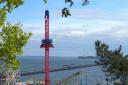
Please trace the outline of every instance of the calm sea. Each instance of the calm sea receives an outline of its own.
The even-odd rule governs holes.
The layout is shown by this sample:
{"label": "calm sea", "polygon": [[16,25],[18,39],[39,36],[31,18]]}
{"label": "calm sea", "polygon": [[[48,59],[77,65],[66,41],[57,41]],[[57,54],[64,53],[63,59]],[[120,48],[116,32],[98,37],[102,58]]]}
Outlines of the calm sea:
{"label": "calm sea", "polygon": [[[64,71],[54,72],[50,73],[50,77],[52,81],[60,80],[65,78],[71,75],[76,72],[81,71],[85,72],[87,76],[87,81],[88,85],[96,85],[96,83],[103,83],[104,79],[104,74],[101,70],[100,67],[96,66],[97,67],[92,67],[82,68],[71,70]],[[50,64],[52,68],[63,67],[61,66],[68,65],[74,65],[89,64],[93,64],[96,59],[79,59],[76,57],[50,57]],[[43,68],[44,68],[44,57],[42,56],[25,56],[20,58],[21,62],[21,71],[28,71],[35,70],[39,70]],[[37,80],[44,79],[44,74],[40,74],[38,75],[34,75],[22,77],[21,80],[24,81],[34,79],[39,79]]]}

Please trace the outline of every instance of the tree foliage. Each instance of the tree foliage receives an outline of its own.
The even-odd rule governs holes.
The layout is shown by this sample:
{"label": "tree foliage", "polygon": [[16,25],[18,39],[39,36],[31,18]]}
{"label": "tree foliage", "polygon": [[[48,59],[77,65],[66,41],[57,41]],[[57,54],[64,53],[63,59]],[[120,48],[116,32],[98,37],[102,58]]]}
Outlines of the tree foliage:
{"label": "tree foliage", "polygon": [[0,0],[0,4],[4,5],[1,7],[6,8],[6,11],[11,12],[12,12],[13,9],[16,8],[22,4],[23,4],[23,0]]}
{"label": "tree foliage", "polygon": [[98,64],[102,65],[102,69],[106,74],[107,77],[112,81],[114,81],[119,80],[122,84],[123,85],[128,85],[127,83],[128,81],[128,65],[127,67],[128,63],[128,55],[124,55],[122,51],[122,46],[120,46],[116,49],[114,50],[110,50],[108,45],[105,45],[107,44],[100,42],[102,41],[96,41],[95,44],[96,51],[97,55],[99,58],[99,60],[95,62]]}
{"label": "tree foliage", "polygon": [[[24,0],[0,0],[0,6],[1,4],[0,9],[0,26],[4,25],[4,23],[6,19],[6,15],[7,13],[11,13],[13,10],[23,4]],[[69,7],[65,7],[63,8],[61,14],[62,12],[62,17],[66,17],[71,16],[70,9],[71,5],[72,7],[74,3],[74,0],[64,0],[65,4],[70,3]],[[82,0],[82,4],[83,6],[89,4],[89,0]],[[43,0],[46,5],[48,2],[48,0]]]}
{"label": "tree foliage", "polygon": [[1,8],[3,9],[0,9],[0,28],[4,23],[4,22],[6,19],[6,13],[5,8]]}
{"label": "tree foliage", "polygon": [[70,12],[68,8],[63,8],[62,11],[62,17],[66,17],[71,16]]}
{"label": "tree foliage", "polygon": [[[17,70],[19,69],[20,63],[18,59],[17,61],[17,56],[21,55],[23,52],[23,48],[26,44],[31,35],[31,33],[27,33],[23,32],[22,27],[22,25],[17,23],[18,24],[13,24],[9,23],[5,24],[6,17],[7,13],[11,13],[14,9],[18,7],[22,4],[23,4],[23,0],[0,0],[0,26],[2,29],[2,31],[0,33],[0,76],[4,78],[5,79],[3,83],[0,85],[10,85],[10,81],[12,85],[12,83],[16,83],[15,75],[17,74]],[[8,79],[8,77],[10,78],[12,79]]]}
{"label": "tree foliage", "polygon": [[2,29],[2,32],[0,32],[0,64],[1,62],[0,66],[5,65],[7,65],[5,66],[9,69],[11,68],[13,70],[17,70],[19,68],[19,64],[20,64],[18,60],[16,58],[17,56],[22,54],[23,52],[23,45],[24,47],[31,35],[31,33],[27,33],[23,32],[21,28],[22,28],[22,25],[20,24],[15,24],[13,25],[9,23],[5,25],[4,25]]}
{"label": "tree foliage", "polygon": [[1,4],[0,9],[0,26],[4,25],[4,23],[6,19],[6,14],[9,13],[10,13],[16,8],[23,4],[23,0],[0,0],[0,6]]}
{"label": "tree foliage", "polygon": [[[72,7],[74,3],[74,0],[64,0],[65,4],[69,3],[69,7],[65,7],[63,8],[61,14],[62,12],[62,17],[66,17],[71,16],[70,9],[71,5]],[[82,2],[82,6],[84,6],[88,4],[89,4],[89,0],[81,0]],[[48,2],[48,0],[43,0],[46,5]]]}
{"label": "tree foliage", "polygon": [[[66,17],[71,16],[70,9],[71,5],[72,7],[74,3],[74,0],[65,0],[65,3],[70,3],[70,4],[68,8],[66,7],[62,9],[62,17]],[[82,0],[82,5],[84,6],[88,4],[89,4],[89,0]]]}

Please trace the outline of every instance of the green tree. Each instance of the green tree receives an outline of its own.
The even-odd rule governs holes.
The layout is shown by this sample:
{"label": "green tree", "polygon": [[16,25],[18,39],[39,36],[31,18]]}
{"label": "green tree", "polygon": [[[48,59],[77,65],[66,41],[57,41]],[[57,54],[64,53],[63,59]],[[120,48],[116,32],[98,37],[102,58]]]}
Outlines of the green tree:
{"label": "green tree", "polygon": [[[23,32],[22,27],[22,25],[20,24],[13,24],[7,23],[7,24],[2,26],[2,32],[0,32],[0,76],[4,77],[5,79],[4,81],[0,81],[0,85],[10,85],[10,83],[13,83],[13,85],[17,85],[15,84],[16,82],[15,76],[18,70],[20,65],[20,61],[18,59],[17,61],[17,56],[20,56],[23,52],[23,48],[26,44],[31,35],[31,33],[29,33]],[[8,77],[12,79],[7,79],[5,78],[9,78]]]}
{"label": "green tree", "polygon": [[9,13],[10,13],[16,8],[23,4],[23,0],[0,0],[0,6],[1,4],[0,9],[0,26],[4,25],[4,23],[6,19],[6,14]]}
{"label": "green tree", "polygon": [[6,15],[5,8],[1,9],[0,10],[0,27],[3,25],[6,18]]}
{"label": "green tree", "polygon": [[0,64],[1,68],[3,64],[4,66],[5,64],[8,69],[17,70],[19,68],[19,64],[20,64],[18,60],[15,58],[23,53],[23,48],[26,44],[31,35],[31,33],[27,33],[23,32],[21,28],[22,28],[22,25],[20,24],[15,24],[13,25],[9,23],[7,24],[4,26],[3,25],[2,32],[0,32],[0,60],[2,64]]}
{"label": "green tree", "polygon": [[5,78],[4,82],[0,82],[0,85],[11,85],[8,83],[11,83],[15,84],[16,82],[15,78],[14,77],[14,76],[19,68],[20,64],[19,60],[17,60],[17,56],[21,55],[23,52],[23,48],[26,44],[31,35],[31,33],[27,33],[23,32],[22,27],[22,25],[17,23],[18,24],[13,24],[9,23],[5,24],[6,16],[7,13],[10,13],[16,8],[22,4],[23,4],[23,0],[0,0],[0,27],[2,28],[2,32],[0,32],[0,76],[5,77],[3,78],[11,77],[11,79],[7,80]]}
{"label": "green tree", "polygon": [[23,4],[23,0],[0,0],[0,4],[2,5],[2,8],[5,8],[7,12],[12,12],[13,9],[18,7],[19,6]]}
{"label": "green tree", "polygon": [[120,81],[122,85],[128,85],[127,83],[128,81],[128,65],[127,67],[128,63],[128,55],[124,55],[122,51],[122,46],[120,46],[116,49],[114,50],[110,50],[108,45],[105,45],[107,44],[100,42],[102,41],[96,41],[95,43],[95,47],[98,58],[99,58],[97,62],[96,60],[96,63],[101,65],[102,69],[106,74],[106,76],[107,76],[109,80],[114,81],[118,80],[119,81]]}

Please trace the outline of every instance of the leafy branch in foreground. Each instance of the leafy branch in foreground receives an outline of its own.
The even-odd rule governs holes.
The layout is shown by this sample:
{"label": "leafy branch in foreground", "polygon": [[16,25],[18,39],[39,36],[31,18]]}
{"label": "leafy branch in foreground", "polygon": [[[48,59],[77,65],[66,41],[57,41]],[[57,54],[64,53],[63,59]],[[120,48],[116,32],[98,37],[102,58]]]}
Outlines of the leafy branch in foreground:
{"label": "leafy branch in foreground", "polygon": [[[65,7],[62,9],[61,15],[62,13],[62,17],[66,17],[71,16],[70,9],[71,8]],[[69,3],[69,7],[73,6],[74,2],[74,0],[65,0],[65,4]],[[84,6],[89,4],[89,0],[81,0],[82,2],[82,6]],[[48,0],[43,0],[46,5],[48,2]]]}
{"label": "leafy branch in foreground", "polygon": [[[62,9],[62,17],[66,17],[71,16],[70,10],[71,9],[66,7]],[[73,6],[74,2],[73,0],[65,0],[65,3],[70,3],[69,7]],[[88,5],[89,4],[89,0],[82,0],[82,5],[85,6],[83,5]]]}
{"label": "leafy branch in foreground", "polygon": [[[23,52],[23,48],[26,44],[31,35],[31,33],[27,33],[23,32],[21,28],[22,28],[22,25],[20,24],[15,24],[13,25],[9,23],[7,24],[6,25],[2,27],[2,32],[0,32],[0,66],[2,67],[4,64],[8,70],[9,69],[15,70],[19,69],[20,62],[18,61],[16,57],[22,54]],[[4,69],[5,68],[0,68],[0,70]]]}
{"label": "leafy branch in foreground", "polygon": [[96,41],[95,44],[96,51],[97,55],[99,58],[99,60],[95,62],[98,64],[101,64],[102,65],[102,69],[106,74],[106,75],[110,81],[115,81],[113,82],[118,81],[122,84],[120,85],[128,85],[128,65],[127,67],[128,63],[128,55],[124,55],[122,51],[122,46],[120,46],[116,49],[114,50],[110,50],[108,45],[105,45],[107,44],[100,42],[102,41]]}
{"label": "leafy branch in foreground", "polygon": [[6,8],[7,13],[8,12],[12,12],[13,9],[18,7],[23,4],[23,0],[0,0],[0,4],[2,4],[2,8]]}
{"label": "leafy branch in foreground", "polygon": [[6,19],[6,14],[9,13],[10,13],[16,8],[23,4],[23,0],[0,0],[0,6],[1,4],[0,9],[0,26],[4,25],[4,23]]}
{"label": "leafy branch in foreground", "polygon": [[6,19],[6,12],[5,8],[1,9],[0,10],[0,28],[3,24],[4,26],[4,22]]}

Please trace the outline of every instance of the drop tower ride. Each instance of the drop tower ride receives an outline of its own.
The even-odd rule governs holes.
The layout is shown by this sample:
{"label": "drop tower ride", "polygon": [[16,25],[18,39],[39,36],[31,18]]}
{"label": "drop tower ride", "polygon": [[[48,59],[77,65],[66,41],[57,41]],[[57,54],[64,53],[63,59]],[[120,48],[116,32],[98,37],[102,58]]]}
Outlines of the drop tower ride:
{"label": "drop tower ride", "polygon": [[49,48],[52,48],[53,46],[52,41],[53,40],[49,39],[49,11],[47,10],[45,10],[45,18],[44,16],[45,20],[45,37],[42,41],[42,43],[40,47],[43,48],[45,48],[45,85],[50,85],[50,81],[49,72],[50,67],[49,60]]}

